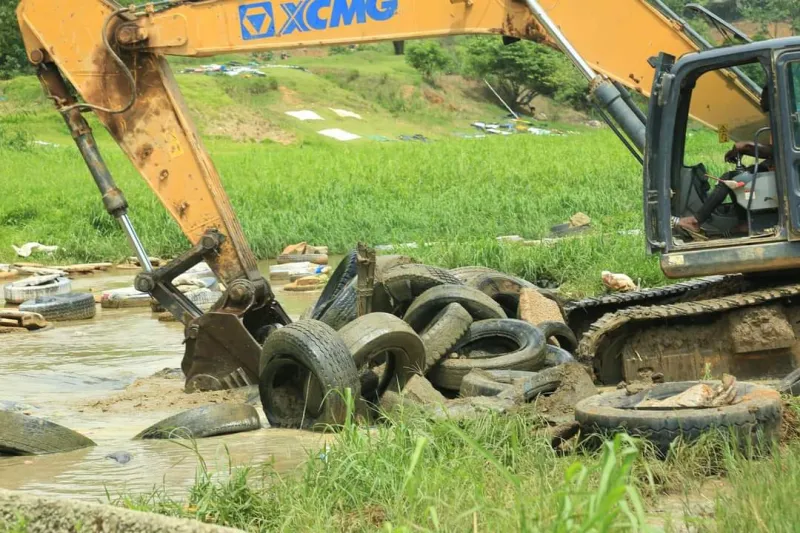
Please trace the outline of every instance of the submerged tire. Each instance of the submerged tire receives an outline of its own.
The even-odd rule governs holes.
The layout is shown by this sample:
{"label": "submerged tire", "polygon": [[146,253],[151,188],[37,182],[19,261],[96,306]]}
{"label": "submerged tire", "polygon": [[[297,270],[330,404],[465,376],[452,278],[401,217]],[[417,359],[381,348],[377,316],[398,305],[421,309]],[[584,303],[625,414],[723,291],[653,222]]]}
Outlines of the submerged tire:
{"label": "submerged tire", "polygon": [[416,331],[421,331],[430,324],[439,312],[452,303],[458,303],[476,320],[481,320],[507,318],[501,306],[489,297],[476,289],[461,285],[444,285],[429,289],[416,299],[408,309],[403,318]]}
{"label": "submerged tire", "polygon": [[778,438],[782,412],[782,405],[779,393],[772,389],[750,383],[736,382],[736,404],[716,408],[694,409],[635,409],[643,399],[664,399],[681,393],[700,382],[674,382],[656,385],[652,388],[629,397],[625,389],[591,397],[581,401],[576,405],[575,418],[580,423],[582,434],[602,436],[621,431],[650,440],[662,454],[667,454],[671,443],[681,435],[685,441],[692,441],[708,430],[721,430],[725,433],[732,432],[740,440],[740,444],[762,444]]}
{"label": "submerged tire", "polygon": [[422,331],[420,336],[426,349],[425,372],[438,363],[464,336],[473,322],[473,318],[467,310],[458,303],[451,303],[443,308]]}
{"label": "submerged tire", "polygon": [[66,294],[71,292],[71,281],[61,274],[52,274],[44,276],[34,276],[6,284],[3,289],[5,302],[16,304],[20,304],[26,301],[45,296],[52,296]]}
{"label": "submerged tire", "polygon": [[512,317],[516,316],[519,308],[520,294],[521,290],[525,288],[531,288],[536,289],[536,286],[520,278],[499,272],[486,272],[473,277],[466,282],[467,286],[475,288],[490,297],[502,306],[508,317]]}
{"label": "submerged tire", "polygon": [[309,320],[294,323],[279,329],[270,335],[264,343],[260,365],[259,391],[264,411],[272,426],[309,429],[323,429],[328,426],[344,424],[347,414],[346,389],[350,388],[354,401],[360,397],[360,383],[356,365],[346,345],[331,327],[319,321]]}
{"label": "submerged tire", "polygon": [[[348,348],[359,371],[369,370],[372,363],[378,361],[383,365],[385,360],[385,370],[377,385],[377,397],[381,397],[386,390],[401,392],[413,375],[422,373],[425,364],[426,350],[422,340],[404,321],[392,315],[384,313],[372,313],[358,318],[341,329],[338,334]],[[366,398],[371,401],[377,398]]]}
{"label": "submerged tire", "polygon": [[327,310],[341,292],[357,275],[357,256],[356,251],[351,251],[343,258],[331,275],[319,298],[312,308],[310,315],[307,318],[319,319]]}
{"label": "submerged tire", "polygon": [[24,302],[19,307],[19,311],[38,313],[48,320],[55,321],[80,320],[89,319],[94,317],[96,313],[96,307],[94,297],[88,293],[69,293],[69,294],[50,296],[44,296]]}
{"label": "submerged tire", "polygon": [[92,440],[67,428],[43,419],[12,411],[0,410],[0,455],[37,455],[70,451],[97,445]]}
{"label": "submerged tire", "polygon": [[251,404],[222,404],[210,405],[188,410],[167,418],[147,428],[133,438],[137,439],[204,438],[256,430],[261,428],[258,412]]}
{"label": "submerged tire", "polygon": [[545,340],[540,330],[527,322],[511,319],[493,319],[473,323],[468,332],[452,351],[466,358],[460,359],[449,359],[442,361],[429,372],[428,379],[438,387],[455,391],[459,390],[464,376],[474,369],[489,370],[522,370],[531,371],[540,367],[545,355]]}

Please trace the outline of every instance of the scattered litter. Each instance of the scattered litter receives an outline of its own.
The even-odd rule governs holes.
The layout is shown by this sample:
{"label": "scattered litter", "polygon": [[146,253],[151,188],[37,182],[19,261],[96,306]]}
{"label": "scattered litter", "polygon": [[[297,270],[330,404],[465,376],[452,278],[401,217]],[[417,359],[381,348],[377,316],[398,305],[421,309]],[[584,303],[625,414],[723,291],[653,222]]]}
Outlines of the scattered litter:
{"label": "scattered litter", "polygon": [[302,262],[274,265],[269,267],[271,280],[291,280],[291,278],[297,276],[301,277],[326,273],[330,271],[330,267],[323,265],[318,265],[307,261]]}
{"label": "scattered litter", "polygon": [[612,273],[608,271],[602,271],[602,283],[610,290],[620,292],[626,292],[638,290],[637,286],[630,277],[624,274]]}
{"label": "scattered litter", "polygon": [[33,140],[33,144],[42,146],[51,147],[60,147],[61,145],[45,141],[37,140]]}
{"label": "scattered litter", "polygon": [[591,218],[587,215],[581,212],[578,212],[570,217],[569,222],[570,227],[573,228],[589,226],[591,223]]}
{"label": "scattered litter", "polygon": [[149,307],[151,298],[149,293],[141,292],[132,287],[104,291],[100,297],[100,303],[102,308],[118,308]]}
{"label": "scattered litter", "polygon": [[44,328],[48,326],[48,322],[41,314],[10,309],[0,309],[0,330],[4,330],[7,328],[19,328],[27,330],[35,330]]}
{"label": "scattered litter", "polygon": [[587,122],[586,121],[586,126],[597,129],[603,127],[603,123],[597,120],[591,120]]}
{"label": "scattered litter", "polygon": [[323,274],[322,275],[308,276],[301,277],[298,279],[284,286],[284,290],[291,292],[307,292],[320,290],[324,287],[328,280],[328,276]]}
{"label": "scattered litter", "polygon": [[508,236],[501,236],[497,237],[497,241],[502,242],[520,242],[524,240],[525,239],[521,236],[517,235],[512,235]]}
{"label": "scattered litter", "polygon": [[379,142],[394,142],[394,139],[381,135],[369,135],[368,139]]}
{"label": "scattered litter", "polygon": [[428,138],[421,134],[416,134],[411,136],[407,135],[402,135],[398,136],[398,139],[402,141],[406,141],[406,142],[410,141],[429,142]]}
{"label": "scattered litter", "polygon": [[14,249],[18,256],[23,257],[28,257],[34,252],[41,252],[51,254],[60,248],[57,246],[44,245],[37,242],[30,242],[19,247],[12,245],[10,246]]}
{"label": "scattered litter", "polygon": [[362,138],[359,135],[348,132],[338,128],[328,129],[319,131],[318,133],[325,136],[333,138],[340,141],[349,141],[358,139]]}
{"label": "scattered litter", "polygon": [[345,118],[349,118],[362,119],[362,116],[356,113],[346,110],[341,109],[329,108],[333,112],[340,117]]}
{"label": "scattered litter", "polygon": [[646,399],[638,404],[636,408],[670,409],[683,408],[704,408],[719,407],[733,404],[737,396],[736,383],[736,378],[729,374],[724,374],[720,383],[713,386],[705,383],[699,383],[681,393],[662,400]]}
{"label": "scattered litter", "polygon": [[550,130],[533,127],[531,127],[527,129],[528,132],[535,135],[551,135],[554,133]]}
{"label": "scattered litter", "polygon": [[133,456],[129,452],[119,451],[106,455],[104,458],[113,460],[120,464],[126,464],[132,460]]}
{"label": "scattered litter", "polygon": [[320,115],[313,111],[307,110],[302,110],[298,111],[287,111],[286,114],[295,118],[302,121],[315,120],[325,120]]}
{"label": "scattered litter", "polygon": [[280,255],[293,255],[297,254],[301,255],[306,254],[314,254],[327,255],[330,249],[326,246],[317,246],[309,245],[305,242],[301,242],[293,245],[290,245],[284,248]]}

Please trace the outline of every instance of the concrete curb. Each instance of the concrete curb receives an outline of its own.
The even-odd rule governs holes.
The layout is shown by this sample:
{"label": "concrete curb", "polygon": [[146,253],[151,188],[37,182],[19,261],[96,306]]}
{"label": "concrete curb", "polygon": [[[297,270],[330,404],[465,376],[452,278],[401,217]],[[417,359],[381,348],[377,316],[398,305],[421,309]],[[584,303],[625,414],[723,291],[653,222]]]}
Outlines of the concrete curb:
{"label": "concrete curb", "polygon": [[[40,496],[0,489],[0,531],[22,531],[30,533],[233,533],[241,530],[205,524],[191,520],[174,518],[150,513],[129,510],[108,505]],[[14,529],[21,521],[24,526]]]}

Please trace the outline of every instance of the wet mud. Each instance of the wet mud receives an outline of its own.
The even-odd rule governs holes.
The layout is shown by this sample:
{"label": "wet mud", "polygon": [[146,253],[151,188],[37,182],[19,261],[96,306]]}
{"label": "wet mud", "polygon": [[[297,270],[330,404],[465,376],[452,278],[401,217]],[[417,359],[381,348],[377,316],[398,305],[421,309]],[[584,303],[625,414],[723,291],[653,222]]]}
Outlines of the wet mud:
{"label": "wet mud", "polygon": [[[190,395],[183,392],[183,376],[162,370],[179,368],[183,354],[183,325],[173,322],[160,322],[149,308],[99,309],[93,320],[58,323],[46,330],[0,337],[0,409],[10,408],[52,421],[84,434],[97,443],[96,447],[67,453],[30,457],[0,457],[0,488],[96,501],[126,493],[148,494],[156,488],[176,497],[183,497],[194,482],[200,454],[214,475],[227,476],[230,464],[255,466],[268,463],[278,471],[290,471],[324,446],[327,436],[292,430],[268,429],[196,441],[196,450],[184,441],[132,441],[133,436],[158,421],[188,409],[208,404],[246,400],[244,391],[223,391]],[[137,271],[112,270],[105,272],[73,277],[73,291],[99,293],[105,290],[131,286]],[[294,320],[317,299],[319,293],[288,293],[276,284],[274,293]],[[110,457],[129,457],[122,463]],[[268,264],[263,263],[262,272],[268,273]]]}

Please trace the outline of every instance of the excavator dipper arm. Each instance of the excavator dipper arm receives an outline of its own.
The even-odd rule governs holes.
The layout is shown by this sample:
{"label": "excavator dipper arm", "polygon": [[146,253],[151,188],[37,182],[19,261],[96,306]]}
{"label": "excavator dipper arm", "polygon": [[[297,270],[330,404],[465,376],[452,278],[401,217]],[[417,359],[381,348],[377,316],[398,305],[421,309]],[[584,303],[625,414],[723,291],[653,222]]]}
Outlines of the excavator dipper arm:
{"label": "excavator dipper arm", "polygon": [[[136,280],[137,288],[151,293],[186,324],[187,351],[183,363],[188,388],[216,388],[250,383],[257,377],[260,344],[272,329],[290,322],[261,274],[215,168],[190,117],[165,55],[206,56],[228,52],[241,52],[465,34],[493,34],[554,44],[525,3],[514,0],[248,0],[163,1],[127,9],[110,0],[22,0],[16,12],[30,61],[38,66],[40,80],[66,121],[103,196],[107,210],[119,220],[146,269]],[[673,24],[641,0],[560,0],[547,12],[595,70],[646,95],[653,77],[647,59],[662,50],[677,55],[697,49]],[[127,216],[127,203],[112,179],[81,112],[91,110],[95,113],[195,247],[165,267],[150,271],[146,255]],[[708,124],[718,124],[723,106],[737,110],[743,124],[758,111],[753,97],[733,80],[719,76],[710,82],[708,90],[696,91],[695,116]],[[204,259],[229,290],[212,312],[203,315],[169,283],[181,271]],[[67,81],[74,87],[80,101],[67,91]]]}

